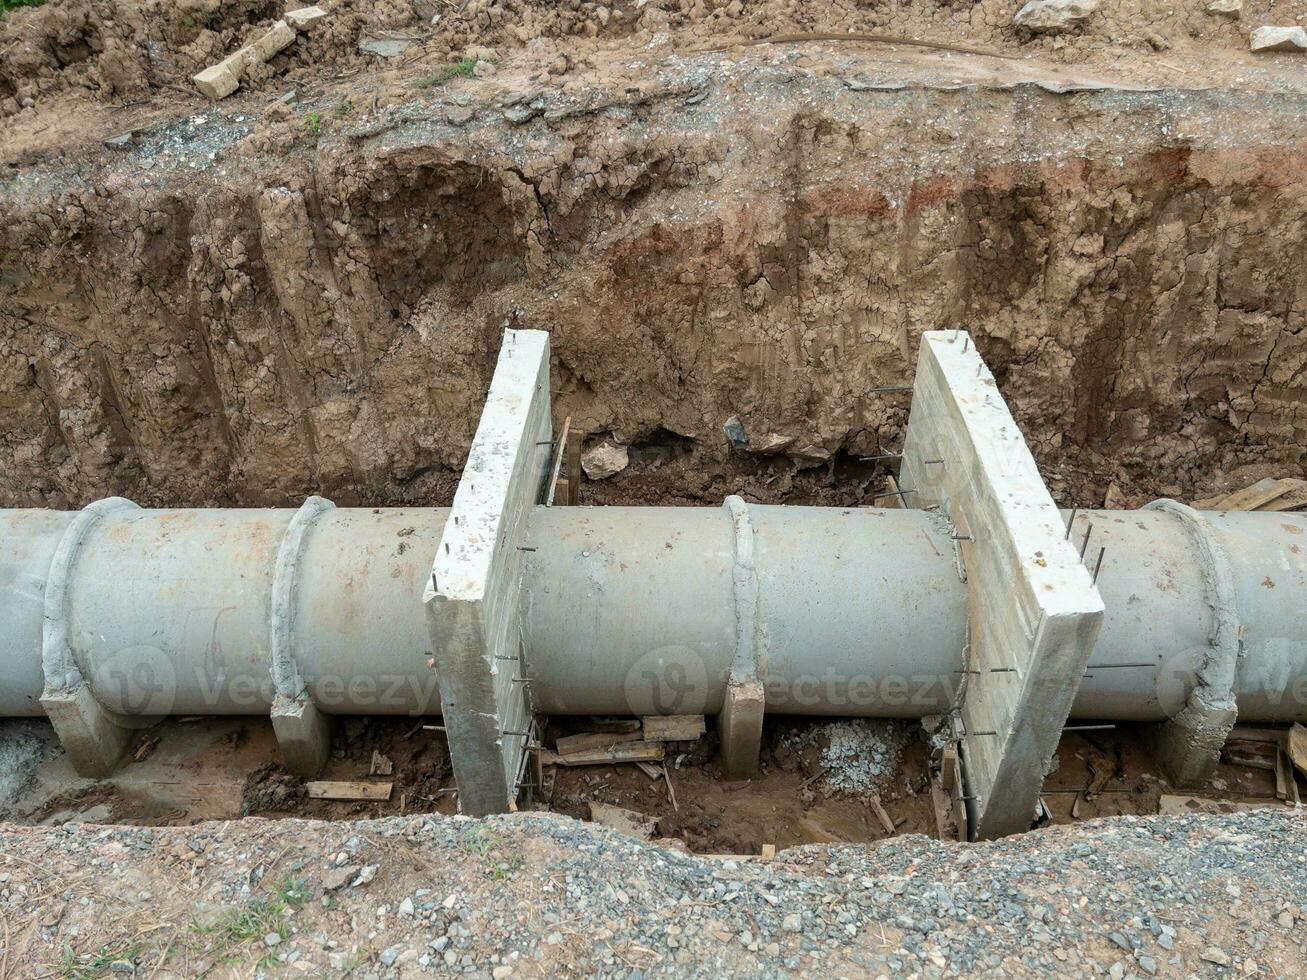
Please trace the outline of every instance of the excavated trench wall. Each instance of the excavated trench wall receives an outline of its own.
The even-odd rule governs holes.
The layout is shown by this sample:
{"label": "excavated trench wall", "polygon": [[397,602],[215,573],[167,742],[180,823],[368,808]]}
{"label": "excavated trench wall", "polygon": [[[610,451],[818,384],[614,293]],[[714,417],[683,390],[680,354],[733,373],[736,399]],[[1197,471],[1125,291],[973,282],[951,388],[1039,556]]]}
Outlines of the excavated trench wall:
{"label": "excavated trench wall", "polygon": [[[1301,474],[1307,437],[1307,137],[1301,97],[1197,92],[1049,92],[1038,89],[855,91],[840,80],[773,74],[720,83],[689,71],[625,93],[544,96],[527,107],[423,101],[368,126],[341,121],[311,140],[298,120],[175,126],[102,161],[35,167],[0,178],[0,506],[74,506],[113,492],[148,505],[289,504],[316,490],[344,504],[444,503],[468,448],[505,324],[553,332],[555,404],[588,432],[635,444],[681,438],[705,464],[737,453],[785,454],[802,464],[897,446],[908,399],[867,389],[910,382],[918,333],[941,325],[968,324],[1044,467],[1082,476],[1086,504],[1113,479],[1145,494],[1200,491],[1220,473],[1254,462]],[[722,427],[735,415],[750,446],[732,450]]]}

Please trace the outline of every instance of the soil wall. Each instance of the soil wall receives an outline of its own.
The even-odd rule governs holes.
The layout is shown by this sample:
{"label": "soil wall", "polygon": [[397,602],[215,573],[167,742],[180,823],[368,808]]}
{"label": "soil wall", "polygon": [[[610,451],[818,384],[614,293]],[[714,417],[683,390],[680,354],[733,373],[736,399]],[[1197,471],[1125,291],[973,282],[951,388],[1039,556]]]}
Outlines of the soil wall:
{"label": "soil wall", "polygon": [[[909,382],[921,330],[968,325],[1041,459],[1090,504],[1111,481],[1143,494],[1199,491],[1248,464],[1301,475],[1307,442],[1307,133],[1302,96],[1167,91],[1054,93],[1035,87],[883,90],[771,68],[718,80],[690,70],[620,92],[422,100],[377,122],[330,117],[319,134],[285,112],[206,134],[173,129],[92,164],[30,169],[0,180],[0,505],[72,506],[114,492],[147,504],[285,504],[319,491],[342,503],[440,502],[449,494],[470,441],[504,325],[552,331],[556,406],[590,433],[638,445],[678,444],[705,466],[777,453],[800,466],[895,448],[909,398],[869,389]],[[749,448],[731,448],[722,427],[734,415],[748,432]]]}

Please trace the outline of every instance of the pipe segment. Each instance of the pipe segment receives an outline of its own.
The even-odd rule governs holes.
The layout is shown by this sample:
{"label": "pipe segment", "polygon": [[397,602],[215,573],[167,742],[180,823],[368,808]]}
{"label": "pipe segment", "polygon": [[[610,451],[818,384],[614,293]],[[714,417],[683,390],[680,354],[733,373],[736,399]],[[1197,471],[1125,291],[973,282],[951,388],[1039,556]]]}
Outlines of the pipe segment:
{"label": "pipe segment", "polygon": [[[421,598],[447,514],[443,508],[313,508],[310,532],[294,534],[295,509],[152,510],[122,504],[92,511],[0,510],[0,716],[41,715],[49,636],[62,638],[56,678],[78,673],[98,704],[112,716],[268,713],[279,690],[273,665],[284,657],[286,692],[303,693],[324,714],[436,714],[441,707]],[[721,712],[740,646],[738,524],[729,508],[536,508],[529,523],[521,593],[525,675],[537,710],[547,713]],[[930,511],[749,505],[752,542],[749,627],[769,712],[919,718],[949,709],[960,677],[968,604],[948,526]],[[1072,715],[1126,721],[1160,721],[1180,714],[1212,669],[1213,643],[1229,644],[1231,609],[1237,610],[1239,649],[1230,677],[1241,722],[1307,721],[1307,514],[1205,513],[1201,538],[1173,510],[1090,511],[1091,555],[1106,549],[1098,583],[1107,614]],[[1215,592],[1203,551],[1214,541],[1229,569]]]}

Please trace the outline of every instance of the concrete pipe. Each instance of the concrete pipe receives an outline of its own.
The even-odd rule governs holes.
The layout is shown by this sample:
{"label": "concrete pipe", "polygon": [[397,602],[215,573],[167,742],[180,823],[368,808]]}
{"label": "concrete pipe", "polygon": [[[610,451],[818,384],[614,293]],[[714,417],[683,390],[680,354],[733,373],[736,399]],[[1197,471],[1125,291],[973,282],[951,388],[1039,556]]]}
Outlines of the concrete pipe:
{"label": "concrete pipe", "polygon": [[[290,658],[313,702],[327,714],[438,714],[441,705],[420,598],[445,521],[445,509],[318,509],[296,537],[297,510],[148,510],[124,504],[85,521],[80,511],[0,510],[0,715],[40,715],[52,616],[66,618],[59,631],[96,701],[118,716],[267,713],[277,692],[273,652],[281,620]],[[718,712],[721,708],[737,625],[731,589],[733,527],[724,508],[538,508],[532,514],[522,592],[525,668],[535,709],[545,713]],[[800,714],[917,717],[946,710],[952,702],[966,636],[967,592],[946,524],[929,511],[753,506],[750,510],[756,551],[768,710]],[[1075,716],[1140,721],[1169,718],[1189,694],[1211,641],[1215,611],[1200,544],[1174,513],[1148,510],[1079,513],[1071,534],[1105,550],[1098,582],[1108,612],[1075,705]],[[1241,720],[1307,721],[1307,515],[1204,514],[1228,561],[1242,649],[1234,685]]]}

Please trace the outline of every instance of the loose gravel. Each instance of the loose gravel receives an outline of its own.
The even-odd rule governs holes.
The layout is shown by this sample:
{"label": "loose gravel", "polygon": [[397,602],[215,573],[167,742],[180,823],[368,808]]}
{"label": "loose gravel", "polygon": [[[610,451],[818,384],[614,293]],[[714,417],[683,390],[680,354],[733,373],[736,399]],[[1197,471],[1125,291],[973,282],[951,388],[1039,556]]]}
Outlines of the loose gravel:
{"label": "loose gravel", "polygon": [[189,977],[201,971],[382,977],[459,973],[482,977],[594,974],[621,977],[701,975],[939,976],[965,974],[1149,976],[1305,975],[1306,971],[1307,811],[1285,808],[1216,816],[1117,818],[976,845],[947,844],[914,835],[869,846],[805,846],[768,861],[695,857],[556,815],[524,814],[475,820],[434,816],[334,823],[250,819],[180,828],[0,826],[0,905],[9,937],[6,963],[21,975],[124,974]]}

